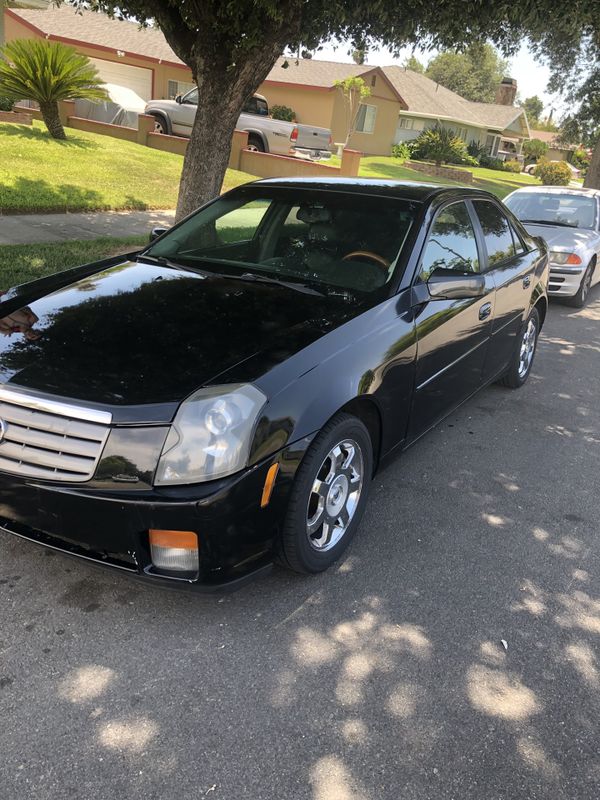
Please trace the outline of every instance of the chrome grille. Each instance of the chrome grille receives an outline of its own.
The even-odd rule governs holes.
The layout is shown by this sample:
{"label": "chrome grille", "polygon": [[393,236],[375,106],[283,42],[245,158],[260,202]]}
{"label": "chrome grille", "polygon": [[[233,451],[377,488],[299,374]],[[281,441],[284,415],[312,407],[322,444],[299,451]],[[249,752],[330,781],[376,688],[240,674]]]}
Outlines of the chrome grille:
{"label": "chrome grille", "polygon": [[0,470],[26,477],[79,482],[88,480],[92,477],[108,436],[112,417],[110,413],[38,398],[17,391],[0,388],[0,419],[2,423],[3,434],[0,444]]}

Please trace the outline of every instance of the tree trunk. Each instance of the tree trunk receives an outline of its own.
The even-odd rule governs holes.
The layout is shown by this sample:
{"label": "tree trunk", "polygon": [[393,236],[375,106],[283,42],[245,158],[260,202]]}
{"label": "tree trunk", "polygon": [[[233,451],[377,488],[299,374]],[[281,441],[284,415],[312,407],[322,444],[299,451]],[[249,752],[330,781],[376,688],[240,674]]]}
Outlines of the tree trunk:
{"label": "tree trunk", "polygon": [[226,109],[223,98],[222,87],[209,87],[204,80],[199,91],[199,102],[183,165],[176,216],[177,222],[202,205],[220,194],[229,159],[232,139],[240,109],[246,99],[246,95],[233,104],[229,102]]}
{"label": "tree trunk", "polygon": [[584,187],[589,188],[600,189],[600,139],[594,149],[589,167],[588,168],[584,182]]}
{"label": "tree trunk", "polygon": [[56,102],[47,102],[45,103],[40,103],[40,110],[45,124],[51,136],[56,139],[63,140],[67,138],[59,116],[58,103]]}

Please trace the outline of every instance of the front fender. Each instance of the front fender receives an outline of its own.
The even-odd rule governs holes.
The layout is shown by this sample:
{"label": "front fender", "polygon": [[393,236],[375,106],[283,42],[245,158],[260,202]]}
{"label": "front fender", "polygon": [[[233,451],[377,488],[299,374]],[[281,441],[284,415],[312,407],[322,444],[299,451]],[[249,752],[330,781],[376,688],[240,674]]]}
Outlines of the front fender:
{"label": "front fender", "polygon": [[[381,418],[381,456],[385,455],[405,438],[414,384],[416,352],[416,336],[412,310],[404,307],[409,303],[409,292],[404,292],[367,311],[314,342],[287,361],[279,365],[255,384],[265,392],[269,400],[257,427],[251,454],[253,463],[297,440],[311,435],[322,428],[332,416],[351,401],[362,398],[375,403]],[[284,386],[273,395],[270,388]]]}

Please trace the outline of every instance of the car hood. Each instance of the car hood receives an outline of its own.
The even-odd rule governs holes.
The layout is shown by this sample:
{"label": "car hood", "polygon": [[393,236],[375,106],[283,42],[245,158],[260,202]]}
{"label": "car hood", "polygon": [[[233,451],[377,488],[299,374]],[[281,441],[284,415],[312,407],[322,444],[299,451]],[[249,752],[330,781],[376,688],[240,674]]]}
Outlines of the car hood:
{"label": "car hood", "polygon": [[[263,372],[359,312],[353,305],[331,298],[305,294],[274,284],[252,283],[139,262],[127,261],[93,273],[48,292],[33,297],[26,284],[16,291],[21,300],[0,303],[0,381],[41,392],[98,404],[137,405],[178,402],[205,383],[226,382],[226,372],[252,356]],[[263,365],[257,355],[269,351]]]}
{"label": "car hood", "polygon": [[581,249],[585,250],[594,246],[598,247],[600,243],[600,236],[597,232],[590,230],[560,226],[530,224],[526,224],[525,228],[531,235],[542,237],[546,242],[550,249],[556,249],[574,252]]}

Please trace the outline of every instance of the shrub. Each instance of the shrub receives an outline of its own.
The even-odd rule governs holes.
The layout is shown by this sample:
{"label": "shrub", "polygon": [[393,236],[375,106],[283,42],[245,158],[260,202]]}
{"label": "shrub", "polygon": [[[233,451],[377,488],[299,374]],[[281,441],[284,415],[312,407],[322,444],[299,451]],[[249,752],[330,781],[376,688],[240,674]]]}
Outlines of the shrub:
{"label": "shrub", "polygon": [[466,143],[452,130],[437,125],[433,127],[423,130],[416,140],[412,154],[414,158],[433,161],[438,165],[443,163],[456,164],[472,164],[476,160],[468,153]]}
{"label": "shrub", "polygon": [[578,148],[573,152],[572,161],[573,164],[576,168],[585,170],[589,166],[590,158],[587,151],[582,148]]}
{"label": "shrub", "polygon": [[552,162],[554,161],[541,160],[536,167],[534,174],[541,179],[542,184],[547,185],[552,185],[565,186],[570,183],[572,176],[569,166],[564,161]]}
{"label": "shrub", "polygon": [[13,107],[13,100],[4,96],[0,96],[0,111],[4,111],[7,112],[12,111]]}
{"label": "shrub", "polygon": [[409,142],[403,142],[393,145],[391,152],[392,157],[397,158],[404,162],[412,157],[412,153],[414,142],[413,141]]}
{"label": "shrub", "polygon": [[273,119],[286,121],[291,122],[296,121],[296,115],[292,108],[284,105],[275,105],[270,107],[270,112]]}
{"label": "shrub", "polygon": [[504,162],[504,170],[508,172],[516,173],[520,173],[522,170],[522,163],[515,159],[511,159],[513,160],[508,160]]}
{"label": "shrub", "polygon": [[481,156],[479,160],[480,166],[489,169],[504,170],[504,163],[501,159],[495,158],[486,153]]}
{"label": "shrub", "polygon": [[484,144],[480,144],[472,139],[467,148],[468,154],[479,162],[481,158],[487,155],[486,148]]}

